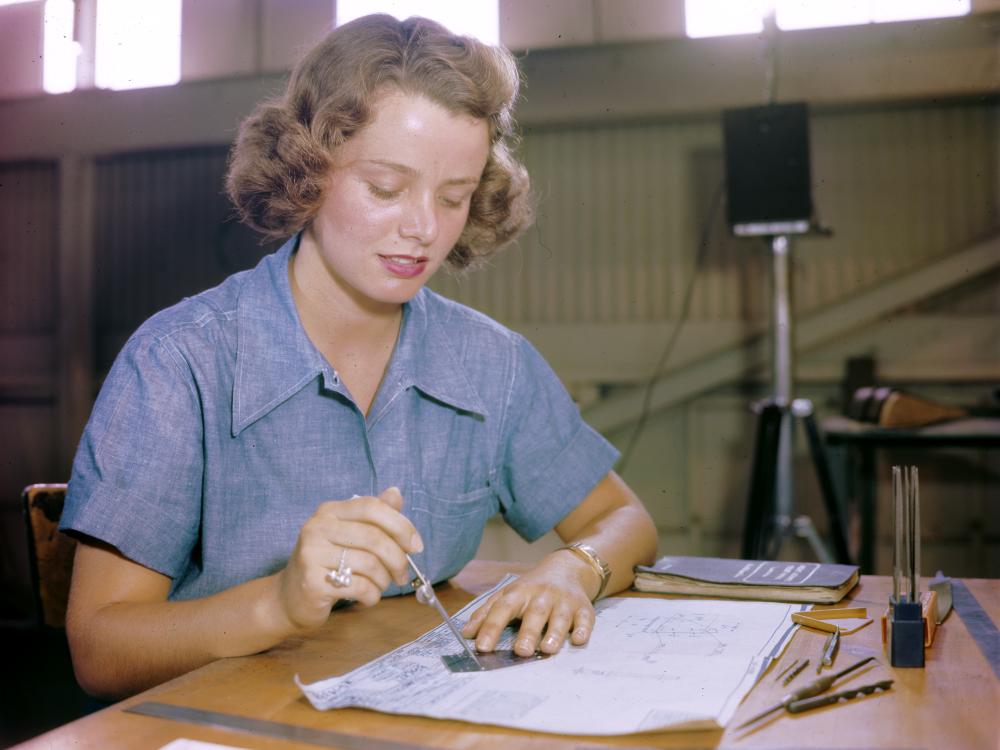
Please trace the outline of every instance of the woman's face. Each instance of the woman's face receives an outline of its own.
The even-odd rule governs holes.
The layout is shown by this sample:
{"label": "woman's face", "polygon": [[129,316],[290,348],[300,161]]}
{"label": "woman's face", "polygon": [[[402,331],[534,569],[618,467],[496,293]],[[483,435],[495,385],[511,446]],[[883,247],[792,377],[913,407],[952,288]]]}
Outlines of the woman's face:
{"label": "woman's face", "polygon": [[376,103],[372,120],[338,149],[324,202],[302,239],[300,250],[315,253],[329,279],[311,279],[332,294],[343,294],[365,306],[398,305],[410,299],[440,267],[463,231],[468,214],[470,197],[478,185],[489,154],[488,122],[452,113],[423,97],[392,91],[383,95]]}

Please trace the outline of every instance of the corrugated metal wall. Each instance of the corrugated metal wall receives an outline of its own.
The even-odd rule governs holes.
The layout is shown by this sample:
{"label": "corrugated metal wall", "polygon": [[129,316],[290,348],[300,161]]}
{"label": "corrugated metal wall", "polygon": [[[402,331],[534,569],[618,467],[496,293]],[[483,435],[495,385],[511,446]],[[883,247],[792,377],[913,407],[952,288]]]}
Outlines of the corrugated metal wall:
{"label": "corrugated metal wall", "polygon": [[[434,283],[445,292],[511,325],[660,322],[677,318],[721,174],[721,130],[715,117],[656,122],[535,128],[527,132],[522,149],[539,196],[539,221],[518,246],[499,256],[489,270]],[[1000,200],[998,104],[989,102],[813,112],[812,124],[814,197],[822,218],[835,232],[832,238],[797,239],[794,246],[796,303],[800,313],[844,299],[860,289],[951,252],[996,229]],[[106,370],[125,337],[149,314],[254,263],[268,248],[234,221],[222,188],[226,147],[210,147],[105,156],[97,161],[94,227],[96,376]],[[0,471],[7,512],[14,512],[17,489],[28,481],[53,478],[54,396],[58,318],[58,165],[49,162],[0,165],[0,354],[0,393],[31,391],[30,402],[3,406],[3,440],[11,472]],[[767,286],[769,255],[763,242],[730,238],[717,210],[708,251],[698,275],[690,317],[700,321],[764,319],[770,307]],[[998,278],[977,281],[975,294],[962,298],[962,315],[996,311]],[[687,460],[688,471],[698,473],[714,457],[698,455]],[[679,526],[690,530],[700,528],[697,516],[687,514]]]}
{"label": "corrugated metal wall", "polygon": [[[606,323],[652,321],[677,318],[714,189],[722,178],[720,125],[714,120],[537,129],[526,134],[522,151],[540,198],[538,224],[486,272],[435,282],[439,289],[508,323]],[[811,237],[794,240],[795,302],[800,313],[827,305],[907,269],[915,269],[996,229],[998,198],[997,104],[983,103],[813,113],[811,123],[814,198],[821,220],[835,232],[830,238]],[[767,315],[767,251],[760,241],[728,238],[720,212],[716,216],[709,253],[694,291],[691,319],[716,320]]]}
{"label": "corrugated metal wall", "polygon": [[58,168],[54,162],[25,162],[0,165],[0,297],[0,332],[24,334],[50,333],[54,329],[56,318],[56,280]]}
{"label": "corrugated metal wall", "polygon": [[58,241],[58,165],[50,161],[0,164],[0,588],[11,595],[0,607],[0,619],[26,602],[28,592],[12,583],[28,580],[25,537],[18,496],[25,483],[53,478],[55,467],[55,414],[53,386],[55,339],[59,311],[57,261]]}
{"label": "corrugated metal wall", "polygon": [[98,160],[95,235],[96,326],[98,334],[98,369],[105,372],[126,337],[147,317],[187,296],[215,285],[232,272],[253,266],[272,245],[261,245],[254,234],[237,222],[223,189],[227,148],[212,147],[110,156]]}

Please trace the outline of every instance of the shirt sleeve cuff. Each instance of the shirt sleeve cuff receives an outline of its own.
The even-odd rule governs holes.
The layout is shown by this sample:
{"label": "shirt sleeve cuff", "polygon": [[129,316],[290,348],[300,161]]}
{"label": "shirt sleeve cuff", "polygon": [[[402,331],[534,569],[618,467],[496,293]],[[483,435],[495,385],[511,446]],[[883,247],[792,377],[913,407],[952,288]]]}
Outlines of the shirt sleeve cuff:
{"label": "shirt sleeve cuff", "polygon": [[569,442],[547,468],[525,483],[528,497],[521,498],[505,511],[505,521],[526,541],[531,542],[543,536],[580,504],[593,489],[612,469],[621,454],[607,440],[585,423],[581,422],[580,426]]}

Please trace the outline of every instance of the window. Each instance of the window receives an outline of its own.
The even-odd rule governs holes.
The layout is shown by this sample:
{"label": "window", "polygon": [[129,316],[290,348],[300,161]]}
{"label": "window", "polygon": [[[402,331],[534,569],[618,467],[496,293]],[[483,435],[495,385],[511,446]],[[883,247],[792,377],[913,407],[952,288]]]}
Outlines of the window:
{"label": "window", "polygon": [[773,9],[778,29],[787,30],[945,17],[965,15],[970,12],[970,0],[685,0],[686,25],[688,37],[701,37],[762,32],[764,16]]}
{"label": "window", "polygon": [[378,12],[387,13],[401,19],[416,15],[436,20],[455,33],[472,36],[486,43],[495,44],[499,43],[499,13],[497,0],[392,0],[336,0],[336,24],[341,25],[361,16]]}
{"label": "window", "polygon": [[176,84],[180,79],[181,0],[98,0],[95,63],[95,82],[98,87],[118,90]]}
{"label": "window", "polygon": [[43,90],[49,93],[62,93],[73,91],[77,84],[77,60],[81,49],[74,39],[74,0],[46,0],[44,8],[43,53]]}

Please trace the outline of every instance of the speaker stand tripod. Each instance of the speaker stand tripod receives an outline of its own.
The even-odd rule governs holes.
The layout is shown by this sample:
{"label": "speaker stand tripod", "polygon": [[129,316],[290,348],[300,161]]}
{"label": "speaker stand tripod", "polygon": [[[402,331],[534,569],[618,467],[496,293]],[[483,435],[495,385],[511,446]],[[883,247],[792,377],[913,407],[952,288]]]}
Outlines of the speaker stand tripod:
{"label": "speaker stand tripod", "polygon": [[[787,235],[771,236],[773,260],[773,396],[756,404],[757,421],[752,472],[743,537],[742,555],[743,559],[776,559],[785,540],[793,534],[805,539],[820,562],[850,562],[844,516],[836,496],[823,441],[815,421],[813,406],[809,399],[793,399],[793,343],[790,276],[789,271],[790,244]],[[821,538],[811,518],[805,515],[794,517],[794,479],[793,470],[795,421],[801,421],[808,437],[810,451],[828,518],[829,532],[833,545],[832,554]]]}

